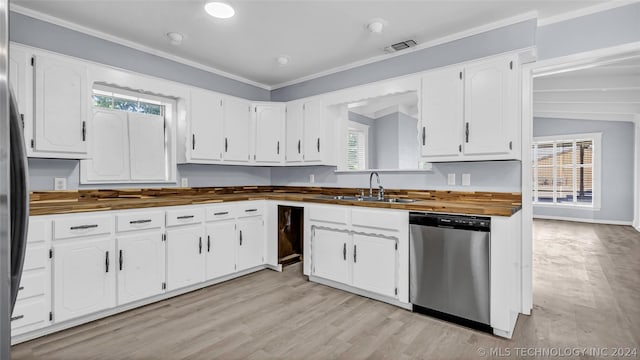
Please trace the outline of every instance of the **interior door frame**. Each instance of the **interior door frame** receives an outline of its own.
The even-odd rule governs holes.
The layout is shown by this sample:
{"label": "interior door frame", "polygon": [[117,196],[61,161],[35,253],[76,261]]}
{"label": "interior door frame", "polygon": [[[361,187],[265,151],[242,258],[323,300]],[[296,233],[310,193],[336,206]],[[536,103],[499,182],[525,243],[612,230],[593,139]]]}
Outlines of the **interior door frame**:
{"label": "interior door frame", "polygon": [[[568,71],[572,69],[595,66],[599,63],[616,59],[628,54],[640,51],[640,42],[626,44],[593,50],[526,64],[522,65],[522,155],[521,159],[522,181],[522,259],[521,285],[522,296],[521,313],[530,315],[533,305],[533,271],[532,267],[533,257],[533,206],[530,194],[532,189],[531,169],[529,165],[531,161],[531,149],[533,138],[533,107],[532,100],[533,78],[558,72]],[[640,232],[640,138],[640,118],[636,118],[635,123],[636,138],[635,143],[635,162],[634,177],[635,181],[634,198],[634,227]]]}

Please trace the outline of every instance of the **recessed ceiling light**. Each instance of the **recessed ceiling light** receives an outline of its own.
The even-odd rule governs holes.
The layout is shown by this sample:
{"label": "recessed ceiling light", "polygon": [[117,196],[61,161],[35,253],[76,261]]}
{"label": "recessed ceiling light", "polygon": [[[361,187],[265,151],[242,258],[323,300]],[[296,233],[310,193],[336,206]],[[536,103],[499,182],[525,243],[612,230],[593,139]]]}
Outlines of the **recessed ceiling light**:
{"label": "recessed ceiling light", "polygon": [[291,60],[289,56],[283,55],[281,56],[279,56],[276,60],[279,66],[283,67],[288,65],[290,61]]}
{"label": "recessed ceiling light", "polygon": [[207,2],[205,5],[205,11],[210,15],[217,18],[223,19],[227,19],[233,17],[235,13],[235,11],[232,6],[226,3],[222,2]]}
{"label": "recessed ceiling light", "polygon": [[366,29],[372,33],[377,34],[382,33],[383,30],[388,24],[386,20],[379,18],[374,18],[376,19],[372,19],[369,23],[365,25]]}
{"label": "recessed ceiling light", "polygon": [[175,32],[170,32],[166,34],[166,35],[172,45],[180,45],[184,37],[182,34]]}

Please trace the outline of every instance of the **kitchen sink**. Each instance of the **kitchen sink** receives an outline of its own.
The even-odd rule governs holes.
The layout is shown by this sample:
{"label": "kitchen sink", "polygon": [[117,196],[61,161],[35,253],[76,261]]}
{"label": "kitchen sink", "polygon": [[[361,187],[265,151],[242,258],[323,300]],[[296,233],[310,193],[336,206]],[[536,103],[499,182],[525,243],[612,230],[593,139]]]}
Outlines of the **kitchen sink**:
{"label": "kitchen sink", "polygon": [[414,199],[402,198],[393,198],[379,199],[376,197],[363,197],[357,196],[335,195],[321,195],[317,197],[321,199],[335,200],[352,201],[375,202],[401,203],[412,203],[418,201]]}

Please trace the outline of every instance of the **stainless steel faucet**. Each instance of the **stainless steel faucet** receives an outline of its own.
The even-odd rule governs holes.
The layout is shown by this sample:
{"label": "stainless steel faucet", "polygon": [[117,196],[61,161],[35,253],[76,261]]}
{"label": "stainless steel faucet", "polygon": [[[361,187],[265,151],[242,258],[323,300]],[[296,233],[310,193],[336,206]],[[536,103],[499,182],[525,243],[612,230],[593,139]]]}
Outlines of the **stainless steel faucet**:
{"label": "stainless steel faucet", "polygon": [[378,173],[374,171],[375,172],[371,172],[370,176],[369,197],[373,199],[373,185],[372,187],[373,176],[375,175],[377,179],[378,190],[378,199],[381,200],[384,198],[384,188],[381,186],[379,174]]}

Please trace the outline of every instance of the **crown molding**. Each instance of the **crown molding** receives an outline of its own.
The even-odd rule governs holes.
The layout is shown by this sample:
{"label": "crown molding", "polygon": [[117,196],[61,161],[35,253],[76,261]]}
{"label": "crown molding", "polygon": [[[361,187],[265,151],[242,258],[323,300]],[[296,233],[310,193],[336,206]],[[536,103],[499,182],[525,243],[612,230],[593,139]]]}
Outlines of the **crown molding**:
{"label": "crown molding", "polygon": [[605,11],[639,2],[640,0],[632,0],[616,1],[612,0],[603,3],[588,7],[544,18],[538,20],[538,27],[541,27],[568,20]]}

